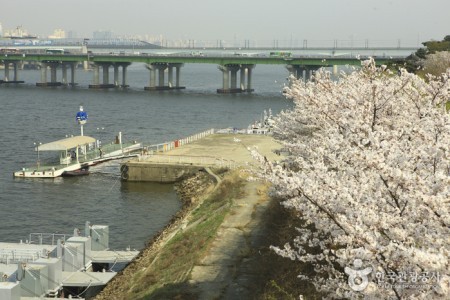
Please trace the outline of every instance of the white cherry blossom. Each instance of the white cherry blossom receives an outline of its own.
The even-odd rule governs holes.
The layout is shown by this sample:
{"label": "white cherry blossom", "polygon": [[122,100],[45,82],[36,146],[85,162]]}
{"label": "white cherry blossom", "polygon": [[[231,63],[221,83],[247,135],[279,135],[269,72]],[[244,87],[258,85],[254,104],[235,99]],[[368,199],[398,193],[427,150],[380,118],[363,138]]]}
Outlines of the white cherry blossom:
{"label": "white cherry blossom", "polygon": [[[403,69],[394,74],[384,66],[377,67],[373,58],[362,62],[362,69],[341,75],[339,81],[332,81],[329,71],[318,70],[312,81],[304,82],[291,78],[291,82],[283,93],[296,104],[292,110],[280,113],[276,120],[275,135],[291,153],[286,162],[277,165],[265,162],[253,148],[252,154],[264,164],[264,174],[273,184],[272,194],[282,199],[284,207],[298,211],[305,225],[297,230],[299,235],[282,247],[272,246],[274,252],[292,259],[313,262],[317,276],[310,279],[319,291],[327,293],[330,298],[339,297],[351,298],[365,296],[379,298],[449,298],[450,264],[450,118],[445,106],[450,99],[449,70],[440,77],[430,76],[426,81]],[[410,288],[395,281],[391,286],[378,285],[376,275],[426,274],[438,274],[437,278],[428,278],[428,284]],[[372,268],[367,288],[358,292],[349,285],[344,269],[353,266],[354,259],[361,259],[364,265]],[[319,252],[309,253],[309,247],[316,247]]]}

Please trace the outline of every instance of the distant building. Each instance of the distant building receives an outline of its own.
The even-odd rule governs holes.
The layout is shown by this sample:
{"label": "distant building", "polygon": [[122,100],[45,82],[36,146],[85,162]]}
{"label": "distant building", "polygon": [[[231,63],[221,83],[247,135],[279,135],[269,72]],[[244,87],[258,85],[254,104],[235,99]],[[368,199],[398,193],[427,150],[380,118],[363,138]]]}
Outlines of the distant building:
{"label": "distant building", "polygon": [[53,35],[50,35],[49,38],[52,39],[62,39],[66,38],[66,35],[64,30],[60,29],[55,29]]}
{"label": "distant building", "polygon": [[113,37],[113,35],[111,31],[105,31],[99,30],[101,31],[94,31],[93,34],[93,39],[112,39]]}
{"label": "distant building", "polygon": [[22,26],[17,26],[16,29],[8,30],[5,31],[4,37],[15,38],[15,39],[26,38],[36,38],[36,36],[34,35],[30,35],[27,31],[27,30],[22,28]]}
{"label": "distant building", "polygon": [[75,39],[78,38],[77,32],[71,30],[67,32],[67,38],[71,39]]}
{"label": "distant building", "polygon": [[0,22],[0,37],[3,37],[3,32],[2,25]]}

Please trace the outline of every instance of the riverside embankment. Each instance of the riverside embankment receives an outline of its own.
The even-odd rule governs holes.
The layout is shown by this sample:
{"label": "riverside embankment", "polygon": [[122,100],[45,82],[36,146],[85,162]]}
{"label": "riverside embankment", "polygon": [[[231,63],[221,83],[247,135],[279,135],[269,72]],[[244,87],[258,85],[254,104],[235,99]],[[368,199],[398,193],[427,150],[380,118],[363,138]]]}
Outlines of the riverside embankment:
{"label": "riverside embankment", "polygon": [[[281,211],[273,208],[278,206],[277,201],[269,198],[267,194],[268,185],[264,182],[254,180],[250,170],[258,165],[250,155],[249,148],[254,147],[269,160],[278,160],[282,158],[274,152],[281,147],[270,136],[221,134],[209,136],[195,142],[164,153],[165,158],[191,158],[191,164],[197,163],[194,158],[199,160],[208,157],[232,163],[232,171],[219,163],[207,167],[215,177],[202,170],[178,184],[178,191],[184,203],[183,209],[173,218],[171,223],[147,245],[139,257],[111,282],[96,299],[251,299],[266,292],[272,285],[276,288],[274,294],[289,295],[273,277],[278,273],[272,265],[278,258],[268,249],[273,240],[273,224],[286,221],[287,217],[282,215]],[[155,161],[141,159],[140,164],[155,164]]]}
{"label": "riverside embankment", "polygon": [[274,152],[281,147],[271,136],[263,135],[231,134],[210,134],[198,140],[178,147],[175,147],[168,151],[157,151],[152,154],[147,155],[143,155],[138,159],[129,161],[122,166],[122,179],[130,181],[176,182],[184,177],[194,174],[201,169],[208,168],[230,168],[232,169],[240,167],[253,168],[258,167],[258,163],[251,155],[250,149],[254,148],[267,159],[273,161],[279,160],[282,158]]}

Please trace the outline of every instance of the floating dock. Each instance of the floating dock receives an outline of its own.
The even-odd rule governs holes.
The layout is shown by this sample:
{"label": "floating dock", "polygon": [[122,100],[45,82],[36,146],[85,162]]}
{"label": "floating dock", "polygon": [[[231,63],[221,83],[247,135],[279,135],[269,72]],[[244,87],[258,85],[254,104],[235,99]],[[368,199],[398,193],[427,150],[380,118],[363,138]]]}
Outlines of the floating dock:
{"label": "floating dock", "polygon": [[36,152],[49,151],[56,151],[60,152],[60,157],[46,162],[40,162],[38,153],[38,159],[36,165],[32,167],[27,167],[13,173],[13,177],[24,178],[53,178],[61,176],[66,172],[70,172],[89,167],[108,160],[119,159],[136,156],[141,149],[141,144],[136,142],[130,143],[122,143],[121,139],[118,141],[98,147],[96,139],[86,136],[76,136],[36,146]]}

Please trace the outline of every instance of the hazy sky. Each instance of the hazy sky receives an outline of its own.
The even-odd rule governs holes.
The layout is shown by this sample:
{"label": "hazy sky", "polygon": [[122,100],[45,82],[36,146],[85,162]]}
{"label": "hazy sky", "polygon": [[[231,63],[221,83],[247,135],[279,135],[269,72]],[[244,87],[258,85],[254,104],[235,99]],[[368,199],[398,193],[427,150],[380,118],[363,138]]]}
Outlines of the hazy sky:
{"label": "hazy sky", "polygon": [[51,35],[55,29],[60,28],[66,31],[76,31],[79,37],[92,37],[92,32],[98,30],[107,30],[119,35],[144,35],[157,36],[162,35],[164,39],[217,40],[251,40],[268,41],[293,39],[298,40],[399,40],[413,42],[427,41],[432,39],[441,40],[450,33],[450,0],[265,0],[125,0],[74,0],[70,1],[58,0],[11,0],[2,2],[0,6],[0,22],[4,30],[21,25],[31,33],[43,36]]}

